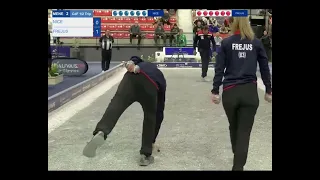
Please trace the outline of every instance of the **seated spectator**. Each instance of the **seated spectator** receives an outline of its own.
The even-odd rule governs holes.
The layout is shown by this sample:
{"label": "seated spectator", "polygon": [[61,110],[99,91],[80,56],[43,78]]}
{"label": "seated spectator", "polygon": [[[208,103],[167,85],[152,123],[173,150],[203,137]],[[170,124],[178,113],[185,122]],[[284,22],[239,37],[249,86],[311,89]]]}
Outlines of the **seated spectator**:
{"label": "seated spectator", "polygon": [[223,34],[228,34],[228,30],[225,26],[223,23],[220,29],[220,33]]}
{"label": "seated spectator", "polygon": [[180,29],[179,34],[177,36],[177,41],[176,39],[177,45],[177,46],[182,47],[186,47],[187,43],[187,40],[185,35],[184,34],[182,29]]}
{"label": "seated spectator", "polygon": [[[179,32],[179,26],[178,28],[177,24],[173,24],[175,25],[171,28],[170,36],[169,34],[170,42],[170,46],[172,46],[172,42],[175,41],[176,41],[177,37],[177,36]],[[178,42],[174,42],[176,43]]]}
{"label": "seated spectator", "polygon": [[154,25],[156,25],[160,23],[163,25],[165,24],[170,25],[172,24],[170,23],[168,18],[168,20],[165,20],[162,16],[161,18],[157,18],[153,24]]}
{"label": "seated spectator", "polygon": [[197,23],[195,27],[193,29],[193,33],[195,34],[199,31],[203,29],[204,26],[202,25],[201,21],[197,21]]}
{"label": "seated spectator", "polygon": [[219,52],[222,40],[223,40],[222,37],[221,37],[219,32],[218,31],[215,35],[214,39],[216,44],[216,52],[218,53]]}
{"label": "seated spectator", "polygon": [[218,26],[219,25],[217,20],[215,19],[217,18],[212,18],[211,22],[212,20],[212,23],[213,26]]}
{"label": "seated spectator", "polygon": [[211,24],[209,24],[208,27],[209,27],[209,31],[210,33],[214,33],[219,32],[219,28],[218,27]]}
{"label": "seated spectator", "polygon": [[199,21],[202,26],[206,25],[205,24],[201,17],[197,18],[194,22],[194,25],[196,26],[200,23],[198,23]]}
{"label": "seated spectator", "polygon": [[210,33],[214,33],[219,32],[219,28],[216,26],[214,26],[211,24],[208,25],[209,31]]}
{"label": "seated spectator", "polygon": [[130,36],[130,44],[132,44],[132,40],[133,38],[137,38],[138,40],[138,45],[140,45],[141,41],[141,30],[139,25],[137,21],[136,21],[134,25],[133,24],[129,30]]}
{"label": "seated spectator", "polygon": [[208,25],[209,31],[210,33],[214,33],[214,28],[212,27],[215,27],[211,24]]}
{"label": "seated spectator", "polygon": [[202,17],[202,21],[204,22],[204,26],[208,25],[209,23],[208,19],[206,17]]}
{"label": "seated spectator", "polygon": [[155,33],[154,38],[155,44],[158,45],[158,39],[161,38],[163,39],[163,43],[165,46],[166,42],[166,38],[165,31],[162,24],[160,22],[155,29]]}

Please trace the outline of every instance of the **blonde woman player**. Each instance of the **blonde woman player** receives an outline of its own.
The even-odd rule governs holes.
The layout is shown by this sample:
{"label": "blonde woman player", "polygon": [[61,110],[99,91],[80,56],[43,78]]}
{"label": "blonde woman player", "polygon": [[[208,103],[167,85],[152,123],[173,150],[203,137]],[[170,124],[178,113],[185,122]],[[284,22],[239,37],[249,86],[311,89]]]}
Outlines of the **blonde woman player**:
{"label": "blonde woman player", "polygon": [[249,145],[250,135],[259,103],[256,72],[257,68],[257,63],[259,63],[262,80],[266,88],[265,91],[265,101],[272,102],[272,94],[271,77],[266,53],[260,40],[255,37],[247,17],[234,17],[229,20],[233,35],[225,39],[221,43],[221,49],[216,57],[215,74],[213,81],[212,98],[213,103],[217,104],[220,102],[219,87],[223,84],[222,103],[229,122],[230,138],[231,138],[232,150],[234,154],[233,166],[232,170],[237,171],[242,171],[246,163],[247,159]]}

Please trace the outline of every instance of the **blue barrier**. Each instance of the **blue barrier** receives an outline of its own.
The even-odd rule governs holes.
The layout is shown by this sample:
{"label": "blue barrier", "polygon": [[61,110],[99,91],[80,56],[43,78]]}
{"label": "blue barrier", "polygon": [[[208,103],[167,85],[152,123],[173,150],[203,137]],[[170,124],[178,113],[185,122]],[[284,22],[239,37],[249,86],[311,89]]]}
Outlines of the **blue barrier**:
{"label": "blue barrier", "polygon": [[58,108],[87,91],[100,83],[106,79],[107,79],[113,75],[117,72],[119,72],[122,68],[122,64],[120,64],[103,73],[97,75],[78,84],[67,89],[52,96],[48,98],[48,112],[50,112]]}

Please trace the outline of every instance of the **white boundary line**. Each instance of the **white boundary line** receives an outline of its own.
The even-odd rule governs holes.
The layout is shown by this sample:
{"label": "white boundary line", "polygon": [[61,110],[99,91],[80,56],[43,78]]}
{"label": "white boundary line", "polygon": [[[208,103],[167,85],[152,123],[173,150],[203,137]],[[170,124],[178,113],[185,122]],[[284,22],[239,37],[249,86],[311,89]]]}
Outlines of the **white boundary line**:
{"label": "white boundary line", "polygon": [[48,114],[48,134],[49,134],[57,128],[59,127],[80,111],[87,107],[91,104],[97,99],[104,94],[114,86],[120,82],[123,76],[126,71],[127,70],[123,69],[106,80],[79,96],[65,104],[63,107],[53,111]]}

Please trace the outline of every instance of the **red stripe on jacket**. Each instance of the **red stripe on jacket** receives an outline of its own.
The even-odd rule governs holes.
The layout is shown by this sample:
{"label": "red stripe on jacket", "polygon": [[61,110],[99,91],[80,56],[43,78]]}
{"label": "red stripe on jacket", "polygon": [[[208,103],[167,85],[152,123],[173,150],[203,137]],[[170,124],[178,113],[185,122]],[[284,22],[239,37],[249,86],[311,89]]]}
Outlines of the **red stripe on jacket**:
{"label": "red stripe on jacket", "polygon": [[154,85],[157,89],[158,91],[159,89],[158,85],[152,78],[151,80],[150,76],[148,76],[145,72],[140,70],[140,74],[141,73]]}

